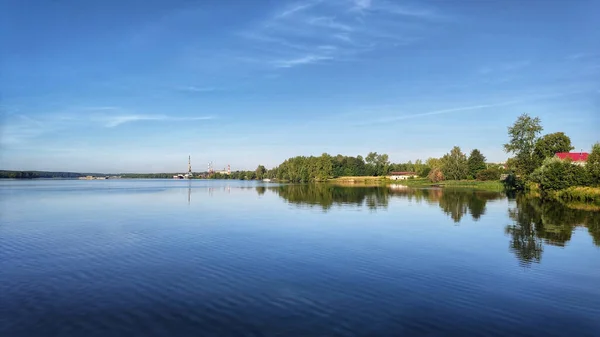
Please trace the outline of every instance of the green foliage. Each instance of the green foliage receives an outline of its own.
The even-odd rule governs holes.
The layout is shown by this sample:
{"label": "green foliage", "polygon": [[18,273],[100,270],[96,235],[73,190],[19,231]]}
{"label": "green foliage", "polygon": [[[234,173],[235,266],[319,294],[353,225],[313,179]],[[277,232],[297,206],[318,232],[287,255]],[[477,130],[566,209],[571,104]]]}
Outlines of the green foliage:
{"label": "green foliage", "polygon": [[586,165],[586,169],[588,173],[590,181],[590,184],[596,186],[600,186],[600,143],[595,143],[592,148],[592,150],[588,157]]}
{"label": "green foliage", "polygon": [[486,159],[483,155],[478,149],[474,149],[470,154],[468,160],[468,164],[469,172],[470,176],[475,177],[477,176],[478,172],[486,169],[486,165],[485,163]]}
{"label": "green foliage", "polygon": [[476,178],[477,180],[486,181],[496,181],[500,179],[501,171],[497,168],[489,168],[480,171],[477,173]]}
{"label": "green foliage", "polygon": [[260,180],[264,179],[267,172],[266,168],[262,165],[259,165],[255,171],[255,175],[256,179]]}
{"label": "green foliage", "polygon": [[382,154],[380,155],[375,152],[371,152],[365,157],[365,161],[367,165],[367,175],[376,176],[382,176],[388,174],[390,171],[390,165],[389,158],[387,154]]}
{"label": "green foliage", "polygon": [[555,191],[565,189],[572,186],[588,186],[591,182],[588,173],[584,167],[574,164],[568,160],[560,160],[556,158],[547,158],[541,167],[535,170],[530,177],[532,181],[538,183],[541,191]]}
{"label": "green foliage", "polygon": [[457,145],[450,152],[442,157],[442,164],[441,168],[444,178],[448,180],[460,180],[468,178],[469,170],[468,161],[466,156]]}
{"label": "green foliage", "polygon": [[571,139],[562,132],[558,132],[545,135],[536,141],[534,151],[534,157],[536,161],[537,165],[541,165],[544,159],[554,157],[556,153],[563,152],[569,152],[574,148],[571,144]]}
{"label": "green foliage", "polygon": [[332,177],[351,176],[362,176],[366,175],[366,168],[364,160],[360,155],[356,157],[348,156],[344,156],[340,154],[332,158]]}
{"label": "green foliage", "polygon": [[426,166],[433,170],[435,168],[441,168],[442,164],[442,162],[440,158],[435,158],[431,157],[426,160]]}
{"label": "green foliage", "polygon": [[511,172],[507,176],[503,181],[503,184],[506,191],[521,191],[525,188],[525,184],[522,180],[518,178],[516,174]]}
{"label": "green foliage", "polygon": [[506,152],[515,154],[514,161],[516,173],[523,176],[527,175],[534,171],[536,167],[536,161],[533,154],[538,135],[543,129],[539,117],[532,118],[526,114],[522,114],[512,126],[508,128],[509,139],[509,143],[503,145]]}
{"label": "green foliage", "polygon": [[420,176],[418,177],[428,177],[431,171],[431,168],[426,166],[421,170],[416,173]]}
{"label": "green foliage", "polygon": [[582,202],[592,203],[600,205],[600,188],[588,187],[569,187],[569,188],[559,191],[556,195],[557,198],[567,202],[575,201]]}

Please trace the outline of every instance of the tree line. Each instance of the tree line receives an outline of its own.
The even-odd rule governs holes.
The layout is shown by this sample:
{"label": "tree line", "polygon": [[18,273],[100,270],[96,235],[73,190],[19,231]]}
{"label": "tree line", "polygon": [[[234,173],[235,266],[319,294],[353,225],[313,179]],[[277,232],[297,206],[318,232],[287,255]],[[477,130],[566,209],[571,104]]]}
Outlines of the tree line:
{"label": "tree line", "polygon": [[36,171],[18,171],[0,170],[0,179],[30,179],[45,178],[49,179],[53,178],[58,179],[70,179],[88,176],[89,175],[98,175],[100,174],[88,173],[62,172]]}
{"label": "tree line", "polygon": [[487,164],[485,156],[477,149],[473,150],[468,157],[458,147],[454,147],[449,153],[440,158],[429,158],[424,162],[418,158],[415,162],[410,161],[403,163],[391,163],[387,154],[380,154],[376,152],[371,152],[364,157],[360,155],[355,156],[346,156],[339,154],[335,156],[325,153],[319,156],[298,156],[287,159],[277,166],[269,170],[260,164],[255,171],[236,171],[229,174],[214,173],[209,177],[215,179],[230,179],[253,180],[271,179],[299,183],[318,181],[325,181],[333,178],[353,176],[357,177],[372,176],[387,176],[394,172],[413,172],[420,177],[428,178],[435,182],[447,179],[458,180],[465,179],[496,180],[500,179],[501,169],[498,164]]}

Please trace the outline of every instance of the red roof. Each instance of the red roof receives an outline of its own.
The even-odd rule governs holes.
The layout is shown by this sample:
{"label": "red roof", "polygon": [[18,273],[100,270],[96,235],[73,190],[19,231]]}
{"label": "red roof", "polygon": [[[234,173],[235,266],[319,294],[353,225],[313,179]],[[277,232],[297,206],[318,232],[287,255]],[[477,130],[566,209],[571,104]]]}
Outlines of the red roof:
{"label": "red roof", "polygon": [[400,172],[392,172],[389,174],[394,175],[399,175],[397,176],[406,175],[417,175],[417,173],[416,172],[412,172],[402,171]]}
{"label": "red roof", "polygon": [[589,154],[585,152],[563,152],[559,153],[556,153],[556,156],[562,160],[569,158],[573,161],[587,161],[588,157]]}

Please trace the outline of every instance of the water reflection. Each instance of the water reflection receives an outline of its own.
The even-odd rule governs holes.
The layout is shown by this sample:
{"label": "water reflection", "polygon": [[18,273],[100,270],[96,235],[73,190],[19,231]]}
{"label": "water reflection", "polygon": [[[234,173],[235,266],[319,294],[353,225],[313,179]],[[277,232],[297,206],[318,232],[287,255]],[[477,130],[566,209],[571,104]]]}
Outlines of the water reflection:
{"label": "water reflection", "polygon": [[[388,208],[389,199],[394,197],[403,198],[419,203],[424,202],[431,204],[436,204],[457,224],[465,215],[470,214],[475,221],[485,214],[486,203],[491,200],[496,200],[506,198],[502,193],[466,190],[418,189],[379,187],[347,187],[324,184],[310,184],[306,185],[285,185],[268,188],[290,203],[298,205],[319,206],[326,211],[335,205],[346,205],[365,206],[372,210]],[[264,186],[256,187],[258,194],[263,194],[266,188]]]}
{"label": "water reflection", "polygon": [[[262,196],[268,189],[289,203],[299,206],[320,207],[326,212],[334,206],[351,205],[358,207],[365,207],[371,210],[387,209],[391,198],[402,198],[419,203],[425,202],[431,205],[436,205],[455,223],[461,222],[468,213],[474,222],[485,216],[488,201],[506,199],[506,195],[502,193],[466,190],[438,189],[414,189],[406,188],[400,189],[384,187],[346,187],[323,184],[311,184],[307,185],[283,185],[275,187],[256,186],[256,192]],[[505,227],[505,232],[510,238],[509,248],[524,266],[540,262],[546,245],[565,247],[568,244],[576,227],[580,226],[585,227],[593,239],[595,245],[600,247],[600,213],[567,208],[563,204],[552,202],[543,202],[539,199],[518,195],[510,205],[508,212],[509,218],[513,223]]]}
{"label": "water reflection", "polygon": [[529,198],[523,195],[517,195],[515,202],[515,207],[510,208],[508,212],[510,218],[514,223],[507,226],[505,232],[511,237],[510,248],[524,265],[528,265],[534,262],[540,263],[544,248],[544,244],[563,247],[571,240],[572,234],[576,227],[581,226],[586,227],[596,246],[600,246],[600,212],[592,212],[568,208],[561,204],[547,201],[543,202],[537,198]]}

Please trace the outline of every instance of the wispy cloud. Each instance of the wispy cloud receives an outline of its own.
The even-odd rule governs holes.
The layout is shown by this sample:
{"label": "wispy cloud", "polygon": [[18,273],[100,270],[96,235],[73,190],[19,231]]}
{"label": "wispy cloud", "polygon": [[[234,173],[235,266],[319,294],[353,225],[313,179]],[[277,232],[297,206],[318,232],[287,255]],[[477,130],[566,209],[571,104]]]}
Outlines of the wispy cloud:
{"label": "wispy cloud", "polygon": [[332,59],[331,57],[315,55],[307,55],[302,57],[285,60],[280,60],[275,62],[275,66],[279,68],[288,68],[300,65],[310,64]]}
{"label": "wispy cloud", "polygon": [[322,1],[309,1],[311,2],[299,3],[295,4],[285,9],[276,15],[275,14],[275,18],[279,19],[292,15],[296,13],[307,9],[314,6],[320,2]]}
{"label": "wispy cloud", "polygon": [[199,93],[206,92],[212,92],[217,90],[217,88],[213,87],[207,87],[189,86],[182,86],[175,88],[180,91],[191,92]]}
{"label": "wispy cloud", "polygon": [[444,23],[440,20],[434,23],[437,12],[431,8],[419,4],[409,7],[383,0],[374,1],[368,0],[336,0],[334,1],[311,1],[299,2],[282,9],[253,27],[239,34],[247,42],[247,46],[239,49],[245,54],[239,57],[251,60],[262,60],[263,65],[278,68],[288,68],[324,62],[359,60],[359,56],[377,49],[398,48],[426,37],[433,24]]}
{"label": "wispy cloud", "polygon": [[366,9],[370,7],[372,2],[371,0],[354,0],[355,7],[359,9]]}
{"label": "wispy cloud", "polygon": [[99,121],[103,123],[107,127],[112,128],[127,123],[143,121],[171,121],[175,122],[180,121],[189,121],[210,120],[214,118],[213,116],[189,117],[174,117],[163,115],[151,115],[134,114],[130,115],[110,116],[100,118]]}
{"label": "wispy cloud", "polygon": [[356,124],[360,126],[377,124],[381,124],[429,116],[447,114],[460,112],[486,109],[498,107],[508,106],[540,100],[570,95],[579,94],[587,91],[574,91],[562,92],[547,94],[534,95],[527,97],[511,100],[501,102],[472,105],[443,109],[429,111],[418,113],[407,114],[366,121]]}
{"label": "wispy cloud", "polygon": [[23,142],[36,137],[46,132],[53,127],[52,123],[44,123],[43,121],[21,114],[12,114],[0,123],[0,144],[5,145],[3,146],[10,145],[19,144]]}

